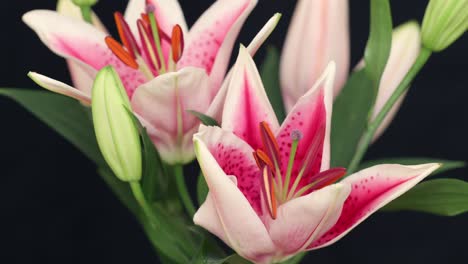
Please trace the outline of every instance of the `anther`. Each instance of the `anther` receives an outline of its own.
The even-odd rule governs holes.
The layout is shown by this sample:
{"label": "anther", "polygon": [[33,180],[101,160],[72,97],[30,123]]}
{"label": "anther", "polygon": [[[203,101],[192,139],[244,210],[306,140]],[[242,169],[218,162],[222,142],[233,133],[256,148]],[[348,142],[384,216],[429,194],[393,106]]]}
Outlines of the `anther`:
{"label": "anther", "polygon": [[173,27],[171,38],[172,58],[175,63],[177,63],[180,59],[183,53],[184,45],[184,40],[183,33],[181,28],[178,24]]}
{"label": "anther", "polygon": [[105,42],[110,50],[125,64],[130,67],[134,69],[138,69],[139,67],[138,63],[136,61],[131,55],[130,53],[125,50],[119,42],[118,42],[113,38],[109,36],[105,38]]}
{"label": "anther", "polygon": [[123,16],[120,12],[114,12],[114,17],[117,27],[120,38],[123,44],[126,48],[127,50],[134,59],[136,59],[136,53],[140,53],[140,51],[138,45],[136,44],[136,40]]}

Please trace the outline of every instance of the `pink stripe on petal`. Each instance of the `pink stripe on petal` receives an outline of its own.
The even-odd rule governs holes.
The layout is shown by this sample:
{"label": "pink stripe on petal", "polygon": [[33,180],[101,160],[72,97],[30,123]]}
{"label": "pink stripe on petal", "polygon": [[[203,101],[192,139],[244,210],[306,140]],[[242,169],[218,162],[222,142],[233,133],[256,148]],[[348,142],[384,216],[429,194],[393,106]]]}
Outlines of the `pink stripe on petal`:
{"label": "pink stripe on petal", "polygon": [[37,10],[26,13],[23,17],[23,21],[34,30],[45,44],[53,51],[64,58],[71,59],[77,62],[86,64],[99,71],[103,66],[112,65],[117,70],[123,82],[129,96],[131,97],[136,87],[146,81],[143,75],[140,71],[132,69],[123,63],[109,50],[104,41],[106,34],[86,22],[73,18],[61,15],[56,12],[44,10]]}
{"label": "pink stripe on petal", "polygon": [[354,174],[344,179],[341,183],[350,185],[352,189],[350,194],[345,202],[342,213],[336,224],[326,233],[310,245],[309,249],[314,249],[324,247],[337,241],[373,213],[391,201],[407,191],[439,167],[441,165],[432,163],[428,164],[412,166],[407,166],[392,164],[377,165]]}
{"label": "pink stripe on petal", "polygon": [[291,178],[291,187],[303,166],[306,168],[296,191],[310,183],[311,177],[320,172],[329,168],[329,142],[332,106],[332,93],[335,68],[334,63],[330,63],[315,85],[304,95],[298,101],[286,118],[277,134],[277,138],[280,150],[282,175],[285,175],[288,164],[292,144],[291,133],[294,131],[300,131],[302,137],[299,141],[292,173]]}
{"label": "pink stripe on petal", "polygon": [[262,210],[261,205],[260,191],[261,189],[261,173],[257,166],[252,154],[253,150],[250,146],[230,132],[225,131],[218,127],[202,127],[198,136],[206,145],[211,153],[225,173],[236,177],[238,187],[247,199],[258,215],[261,215]]}
{"label": "pink stripe on petal", "polygon": [[277,131],[279,126],[275,114],[266,94],[256,66],[243,45],[240,50],[238,58],[235,64],[231,81],[229,85],[224,106],[222,120],[222,128],[231,131],[250,145],[255,150],[262,147],[262,143],[259,126],[260,122],[265,121],[274,133]]}
{"label": "pink stripe on petal", "polygon": [[[292,142],[291,135],[293,131],[298,130],[304,135],[299,141],[294,164],[291,180],[293,183],[301,168],[304,161],[307,168],[307,173],[302,179],[298,189],[308,184],[311,177],[320,172],[322,154],[324,137],[324,133],[319,131],[324,130],[326,119],[325,107],[323,103],[323,91],[319,91],[315,98],[311,98],[308,104],[303,104],[303,107],[297,107],[289,114],[286,120],[283,124],[277,137],[278,141],[281,159],[281,166],[282,174],[285,174],[289,159]],[[314,157],[308,158],[312,147],[319,148]]]}

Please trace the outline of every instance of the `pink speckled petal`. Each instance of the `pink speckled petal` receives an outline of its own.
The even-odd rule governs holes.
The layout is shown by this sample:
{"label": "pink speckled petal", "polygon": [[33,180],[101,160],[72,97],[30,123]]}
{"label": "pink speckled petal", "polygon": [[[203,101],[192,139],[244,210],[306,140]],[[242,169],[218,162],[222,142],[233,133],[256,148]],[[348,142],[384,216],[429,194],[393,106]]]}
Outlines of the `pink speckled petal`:
{"label": "pink speckled petal", "polygon": [[[232,67],[227,74],[223,82],[207,112],[207,115],[212,117],[221,123],[221,121],[225,99],[227,93],[227,89],[231,80],[233,74]],[[279,21],[280,17],[280,14],[275,14],[272,18],[271,17],[249,44],[246,48],[251,57],[255,57],[254,56],[260,47],[273,31]]]}
{"label": "pink speckled petal", "polygon": [[278,208],[278,214],[277,219],[269,221],[269,232],[273,241],[283,255],[291,255],[303,250],[317,235],[326,231],[334,225],[338,219],[341,213],[342,206],[350,191],[350,186],[346,184],[333,184],[304,196],[289,201]]}
{"label": "pink speckled petal", "polygon": [[358,172],[344,179],[341,183],[350,185],[352,189],[350,194],[345,202],[342,213],[336,224],[326,233],[311,244],[308,249],[315,249],[327,246],[337,241],[372,214],[385,205],[410,189],[435,170],[440,167],[440,164],[431,163],[427,164],[411,166],[406,166],[394,164],[388,164],[378,165]]}
{"label": "pink speckled petal", "polygon": [[178,68],[192,66],[204,68],[210,76],[212,83],[213,92],[216,93],[220,87],[228,66],[234,44],[240,30],[247,17],[255,6],[258,0],[239,0],[235,1],[229,0],[218,0],[201,16],[190,30],[189,35],[187,36],[185,49],[182,57],[178,64]]}
{"label": "pink speckled petal", "polygon": [[67,96],[71,97],[80,101],[87,105],[91,105],[91,96],[73,87],[61,82],[40,74],[31,71],[28,75],[35,83],[44,88],[53,92],[61,94]]}
{"label": "pink speckled petal", "polygon": [[[104,41],[106,34],[87,23],[78,19],[61,15],[56,12],[45,10],[37,10],[26,13],[23,17],[23,21],[37,33],[40,38],[52,51],[65,58],[73,60],[75,62],[88,65],[95,70],[99,70],[106,65],[112,65],[116,69],[120,76],[129,96],[131,97],[135,88],[146,81],[142,73],[125,65],[109,50]],[[88,72],[91,78],[94,78],[94,72]]]}
{"label": "pink speckled petal", "polygon": [[[151,81],[140,86],[136,89],[132,99],[132,106],[134,110],[138,114],[154,127],[172,136],[172,140],[176,148],[171,150],[170,153],[161,153],[161,157],[167,162],[171,164],[178,162],[185,163],[192,160],[195,157],[192,149],[192,136],[199,124],[199,120],[194,115],[187,112],[187,110],[194,110],[203,113],[205,113],[212,99],[209,93],[209,80],[204,70],[198,68],[188,67],[176,72],[170,72],[159,76]],[[159,144],[167,144],[167,142],[162,142],[156,141],[155,143],[159,150]]]}
{"label": "pink speckled petal", "polygon": [[[301,97],[286,118],[277,134],[278,144],[280,148],[281,162],[281,169],[284,173],[287,167],[291,146],[291,132],[296,130],[300,131],[302,135],[296,153],[291,181],[293,183],[307,155],[314,142],[318,142],[320,148],[316,160],[310,160],[309,164],[308,174],[303,177],[296,191],[309,183],[310,177],[317,173],[328,169],[330,165],[330,131],[332,110],[333,90],[333,86],[335,74],[335,64],[331,61],[328,66],[316,83],[305,95]],[[319,135],[322,138],[316,139]]]}
{"label": "pink speckled petal", "polygon": [[199,139],[203,141],[219,165],[227,175],[233,175],[237,178],[238,186],[256,212],[260,215],[262,211],[260,195],[261,185],[261,178],[259,169],[253,157],[254,150],[245,142],[236,136],[231,132],[222,129],[218,127],[210,127],[202,126],[199,133],[197,134]]}
{"label": "pink speckled petal", "polygon": [[273,132],[278,131],[279,125],[273,109],[269,101],[265,91],[257,69],[253,60],[245,48],[241,46],[237,60],[235,64],[231,81],[229,85],[224,106],[222,120],[222,128],[233,132],[249,144],[254,149],[260,148],[262,144],[259,126],[260,122],[265,121],[269,124]]}
{"label": "pink speckled petal", "polygon": [[346,81],[349,69],[349,32],[348,9],[348,0],[300,0],[297,4],[288,32],[281,57],[280,78],[283,97],[286,109],[289,112],[298,99],[315,83],[326,66],[330,61],[335,61],[337,65],[337,72],[336,81],[334,85],[334,94],[337,95],[339,91]]}
{"label": "pink speckled petal", "polygon": [[[221,223],[229,245],[240,255],[256,263],[268,263],[275,252],[275,247],[263,223],[248,201],[239,189],[227,176],[217,162],[203,141],[202,141],[196,133],[194,140],[195,153],[208,186],[215,206],[217,215]],[[203,226],[208,226],[212,223],[206,222],[196,222],[196,224]],[[207,217],[201,217],[198,219],[206,219],[206,221],[214,221]]]}

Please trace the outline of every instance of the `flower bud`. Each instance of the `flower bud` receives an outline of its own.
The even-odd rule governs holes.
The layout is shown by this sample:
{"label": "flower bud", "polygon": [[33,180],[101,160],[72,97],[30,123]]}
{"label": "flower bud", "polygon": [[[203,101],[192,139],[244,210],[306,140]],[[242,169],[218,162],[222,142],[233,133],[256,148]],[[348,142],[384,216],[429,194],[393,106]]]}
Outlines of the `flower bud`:
{"label": "flower bud", "polygon": [[98,1],[99,0],[72,0],[73,3],[78,6],[86,6],[90,7],[95,5]]}
{"label": "flower bud", "polygon": [[440,51],[445,49],[461,36],[468,28],[468,0],[431,0],[429,3],[424,16],[422,28],[422,41],[424,46],[433,51]]}
{"label": "flower bud", "polygon": [[123,85],[117,73],[110,65],[100,70],[96,77],[93,87],[91,104],[94,127],[98,144],[104,158],[112,170],[119,179],[123,181],[140,181],[142,174],[142,163],[141,144],[137,127],[130,112],[131,106]]}

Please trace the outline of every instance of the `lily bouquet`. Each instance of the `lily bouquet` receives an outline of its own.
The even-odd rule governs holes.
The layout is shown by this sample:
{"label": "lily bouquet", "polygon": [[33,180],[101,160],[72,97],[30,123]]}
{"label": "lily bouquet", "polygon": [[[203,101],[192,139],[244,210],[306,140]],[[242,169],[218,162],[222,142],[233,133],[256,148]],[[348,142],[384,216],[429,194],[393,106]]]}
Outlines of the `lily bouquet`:
{"label": "lily bouquet", "polygon": [[[114,12],[116,35],[112,37],[92,9],[98,0],[58,0],[57,10],[32,10],[23,15],[23,20],[52,52],[66,59],[73,83],[69,85],[36,72],[27,74],[36,84],[50,91],[2,89],[0,93],[15,100],[68,140],[96,164],[99,173],[115,194],[138,220],[162,263],[299,263],[306,253],[336,243],[360,223],[379,210],[412,210],[444,215],[455,215],[468,210],[468,183],[454,179],[424,180],[427,176],[463,166],[463,162],[418,158],[399,158],[362,162],[366,150],[384,131],[395,116],[413,80],[434,52],[444,51],[468,29],[468,0],[430,0],[421,27],[415,20],[393,27],[389,0],[370,0],[370,30],[362,61],[350,71],[348,0],[298,0],[280,56],[276,48],[269,48],[260,71],[253,58],[280,20],[281,14],[273,14],[247,46],[237,43],[237,37],[258,0],[216,0],[189,29],[178,0],[129,0],[125,13]],[[186,185],[187,178],[196,183],[196,187]],[[232,55],[236,58],[234,64],[229,64]]]}

